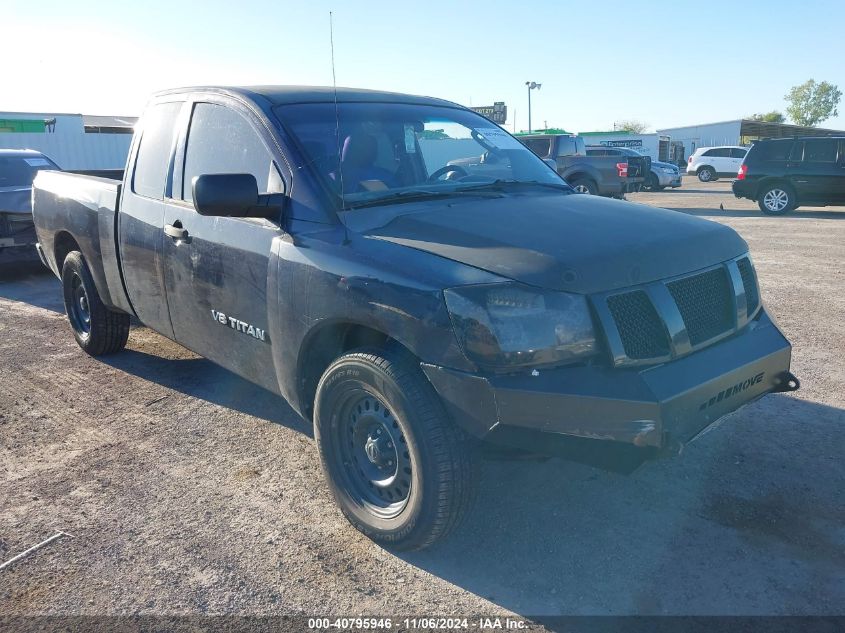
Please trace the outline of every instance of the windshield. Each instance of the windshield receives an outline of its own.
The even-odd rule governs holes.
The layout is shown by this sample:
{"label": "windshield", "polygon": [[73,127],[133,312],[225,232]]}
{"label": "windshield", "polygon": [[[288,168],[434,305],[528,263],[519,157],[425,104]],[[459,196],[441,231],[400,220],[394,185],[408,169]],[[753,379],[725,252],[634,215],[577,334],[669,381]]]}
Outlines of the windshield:
{"label": "windshield", "polygon": [[39,170],[47,169],[52,170],[59,168],[46,158],[41,156],[33,155],[29,156],[0,156],[0,188],[7,187],[30,187]]}
{"label": "windshield", "polygon": [[486,118],[472,112],[456,108],[422,105],[387,103],[339,103],[327,103],[279,106],[276,111],[288,130],[295,138],[310,167],[324,185],[347,209],[418,196],[455,194],[487,184],[530,183],[568,188],[557,173],[514,138]]}

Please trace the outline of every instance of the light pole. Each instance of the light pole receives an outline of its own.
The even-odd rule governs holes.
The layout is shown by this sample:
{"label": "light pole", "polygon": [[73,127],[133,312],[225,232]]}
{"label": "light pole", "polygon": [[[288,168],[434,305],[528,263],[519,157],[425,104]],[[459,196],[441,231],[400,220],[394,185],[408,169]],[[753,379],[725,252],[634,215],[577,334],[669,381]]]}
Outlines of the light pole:
{"label": "light pole", "polygon": [[525,83],[528,89],[528,132],[531,133],[532,132],[531,113],[531,90],[541,88],[541,84],[533,81],[526,81]]}

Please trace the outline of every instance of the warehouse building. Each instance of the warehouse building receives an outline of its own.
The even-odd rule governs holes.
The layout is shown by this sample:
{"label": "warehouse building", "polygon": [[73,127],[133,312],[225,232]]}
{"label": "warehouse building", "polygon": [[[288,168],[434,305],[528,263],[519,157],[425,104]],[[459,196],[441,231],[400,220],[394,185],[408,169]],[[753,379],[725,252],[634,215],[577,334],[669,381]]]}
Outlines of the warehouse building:
{"label": "warehouse building", "polygon": [[700,147],[748,145],[754,141],[765,138],[780,138],[802,136],[814,136],[845,135],[845,131],[832,130],[820,128],[778,123],[765,122],[748,119],[738,119],[730,121],[656,130],[658,134],[668,136],[677,148],[676,155],[682,161]]}
{"label": "warehouse building", "polygon": [[93,116],[77,114],[41,113],[0,112],[0,148],[13,149],[33,149],[44,153],[63,169],[72,170],[98,170],[123,169],[127,158],[136,117]]}

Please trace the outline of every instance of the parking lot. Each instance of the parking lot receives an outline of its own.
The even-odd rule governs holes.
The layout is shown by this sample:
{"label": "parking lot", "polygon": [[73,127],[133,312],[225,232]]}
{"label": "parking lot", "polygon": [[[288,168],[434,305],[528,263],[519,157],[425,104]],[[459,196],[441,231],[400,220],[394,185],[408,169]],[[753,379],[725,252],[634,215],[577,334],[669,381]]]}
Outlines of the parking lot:
{"label": "parking lot", "polygon": [[781,218],[764,217],[753,202],[733,198],[727,179],[705,184],[686,177],[682,189],[628,195],[630,201],[675,209],[730,225],[748,241],[756,263],[764,298],[794,347],[792,371],[803,381],[800,392],[768,396],[736,413],[673,459],[649,464],[627,477],[561,461],[485,461],[476,508],[456,534],[429,550],[398,556],[373,544],[349,525],[332,502],[323,481],[309,427],[281,400],[142,327],[133,328],[126,352],[97,361],[78,349],[65,319],[58,280],[37,268],[3,271],[0,292],[0,563],[60,530],[69,534],[0,573],[0,612],[7,614],[219,614],[522,614],[842,614],[845,603],[845,392],[845,208],[803,209]]}

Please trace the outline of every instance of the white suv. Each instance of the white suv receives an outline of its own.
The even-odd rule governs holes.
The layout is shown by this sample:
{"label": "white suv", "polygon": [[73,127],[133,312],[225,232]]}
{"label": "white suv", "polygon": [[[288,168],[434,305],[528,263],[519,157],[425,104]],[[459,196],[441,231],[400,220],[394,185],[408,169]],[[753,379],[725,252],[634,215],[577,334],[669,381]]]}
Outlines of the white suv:
{"label": "white suv", "polygon": [[687,174],[697,174],[700,181],[705,182],[715,181],[718,177],[726,176],[735,177],[748,151],[748,148],[736,146],[723,146],[719,147],[700,147],[688,159]]}

